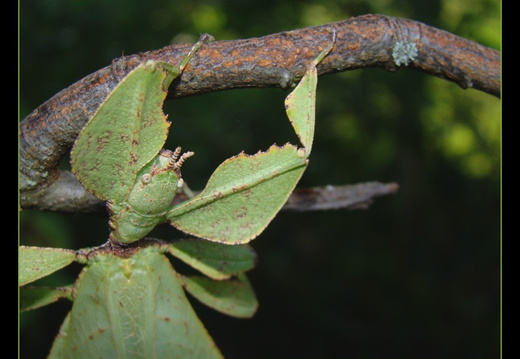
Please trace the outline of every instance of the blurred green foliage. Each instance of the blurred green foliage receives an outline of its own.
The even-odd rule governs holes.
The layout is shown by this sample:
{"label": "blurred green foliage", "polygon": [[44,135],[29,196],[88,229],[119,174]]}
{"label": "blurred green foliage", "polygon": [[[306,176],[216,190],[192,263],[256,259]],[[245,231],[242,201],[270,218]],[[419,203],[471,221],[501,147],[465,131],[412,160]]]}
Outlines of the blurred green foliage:
{"label": "blurred green foliage", "polygon": [[[259,265],[249,274],[261,305],[258,312],[252,320],[238,320],[215,313],[194,301],[194,306],[224,354],[230,358],[337,357],[360,358],[450,358],[498,357],[499,341],[500,100],[475,90],[463,90],[455,84],[407,69],[392,74],[381,69],[367,69],[321,77],[318,86],[316,136],[308,170],[300,183],[301,187],[370,181],[397,182],[402,186],[395,196],[379,199],[366,211],[336,211],[316,213],[281,213],[252,245],[258,251]],[[20,101],[22,118],[55,93],[122,55],[159,48],[175,41],[195,41],[201,32],[209,32],[218,40],[247,38],[374,13],[403,17],[423,22],[499,50],[501,45],[500,2],[496,0],[391,0],[263,0],[150,1],[126,0],[20,0]],[[296,141],[284,113],[283,100],[287,94],[279,89],[248,89],[214,93],[171,101],[164,109],[172,123],[168,147],[180,146],[197,154],[183,166],[183,177],[192,188],[200,189],[219,162],[243,150],[251,154],[276,142]],[[21,244],[76,248],[101,244],[108,236],[106,217],[55,214],[21,211]],[[71,304],[64,302],[21,315],[21,354],[23,358],[43,357],[48,352],[52,339]],[[165,239],[183,236],[171,228],[158,228],[155,236]],[[73,266],[72,273],[59,273],[58,281],[76,276],[79,269]]]}

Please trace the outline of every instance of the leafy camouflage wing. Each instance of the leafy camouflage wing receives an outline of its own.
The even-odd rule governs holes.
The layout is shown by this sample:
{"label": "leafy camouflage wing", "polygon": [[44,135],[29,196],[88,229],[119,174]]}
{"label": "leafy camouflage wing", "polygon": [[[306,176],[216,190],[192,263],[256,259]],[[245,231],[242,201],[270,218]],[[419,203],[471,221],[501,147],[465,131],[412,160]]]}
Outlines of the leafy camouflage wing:
{"label": "leafy camouflage wing", "polygon": [[307,159],[301,156],[295,146],[288,144],[282,147],[273,146],[267,151],[251,156],[242,153],[223,162],[215,171],[209,180],[205,189],[191,200],[176,207],[167,214],[168,221],[177,228],[187,233],[210,240],[230,244],[237,244],[246,243],[257,236],[266,227],[286,201],[306,168]]}
{"label": "leafy camouflage wing", "polygon": [[187,299],[178,276],[165,256],[155,248],[149,247],[131,257],[125,259],[109,255],[97,255],[82,272],[76,288],[76,296],[72,308],[63,325],[48,358],[144,358],[222,358],[221,354],[195,313]]}

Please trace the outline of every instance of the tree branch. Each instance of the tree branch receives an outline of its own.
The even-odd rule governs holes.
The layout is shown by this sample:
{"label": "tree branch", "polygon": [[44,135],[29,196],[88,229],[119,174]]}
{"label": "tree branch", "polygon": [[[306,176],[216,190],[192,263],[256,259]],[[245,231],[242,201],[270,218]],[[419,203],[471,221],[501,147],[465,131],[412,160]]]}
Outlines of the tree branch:
{"label": "tree branch", "polygon": [[[418,53],[408,67],[457,83],[464,88],[474,88],[498,97],[500,93],[500,52],[415,21],[379,15],[366,15],[343,21],[279,33],[257,38],[229,41],[219,41],[208,44],[199,50],[178,80],[172,86],[170,93],[173,98],[229,89],[251,87],[289,87],[304,75],[306,66],[330,41],[330,35],[334,28],[337,35],[336,46],[320,65],[318,71],[322,75],[368,67],[381,67],[391,71],[399,69],[391,55],[396,42],[416,44]],[[176,66],[191,48],[192,44],[175,44],[161,49],[115,59],[111,65],[89,75],[58,93],[29,114],[20,124],[20,196],[22,208],[34,208],[60,210],[77,206],[86,209],[96,203],[70,174],[60,172],[57,166],[58,162],[70,149],[77,135],[107,96],[130,70],[149,59],[162,60]]]}
{"label": "tree branch", "polygon": [[[398,184],[394,183],[367,182],[351,185],[328,186],[305,188],[296,188],[291,194],[282,210],[293,211],[312,211],[346,209],[352,210],[368,208],[376,197],[393,194],[399,189]],[[71,172],[65,170],[55,183],[62,181],[66,182],[58,186],[56,192],[43,197],[38,208],[42,210],[58,211],[68,213],[94,213],[99,214],[106,213],[105,203],[84,190]],[[179,191],[174,200],[174,204],[183,202],[189,199],[184,193]],[[72,193],[63,193],[67,191]]]}
{"label": "tree branch", "polygon": [[374,198],[385,195],[393,194],[398,191],[399,186],[395,183],[384,184],[379,182],[368,182],[354,185],[327,186],[307,188],[305,189],[299,188],[294,191],[282,209],[285,210],[302,211],[332,210],[337,209],[366,209],[372,203]]}

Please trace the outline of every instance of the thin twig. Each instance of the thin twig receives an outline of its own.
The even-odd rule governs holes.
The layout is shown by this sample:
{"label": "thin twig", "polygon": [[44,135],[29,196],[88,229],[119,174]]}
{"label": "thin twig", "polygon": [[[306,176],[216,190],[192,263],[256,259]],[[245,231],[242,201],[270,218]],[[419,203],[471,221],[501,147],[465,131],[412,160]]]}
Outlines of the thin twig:
{"label": "thin twig", "polygon": [[303,189],[296,189],[291,195],[289,199],[282,210],[305,211],[331,210],[338,209],[366,209],[372,203],[374,198],[395,193],[399,188],[398,184],[394,183],[367,182],[353,185],[346,185],[315,187]]}

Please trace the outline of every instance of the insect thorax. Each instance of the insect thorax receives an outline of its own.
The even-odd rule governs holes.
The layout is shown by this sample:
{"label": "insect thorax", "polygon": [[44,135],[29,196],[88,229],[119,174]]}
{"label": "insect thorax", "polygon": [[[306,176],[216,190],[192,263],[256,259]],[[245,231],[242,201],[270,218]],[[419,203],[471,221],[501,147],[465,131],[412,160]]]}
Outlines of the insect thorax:
{"label": "insect thorax", "polygon": [[163,150],[147,165],[139,172],[134,185],[128,197],[128,203],[130,207],[136,211],[145,215],[160,215],[169,209],[172,203],[178,189],[182,183],[180,168],[185,159],[193,155],[193,152],[188,152],[179,157],[181,149],[179,146],[175,151]]}

